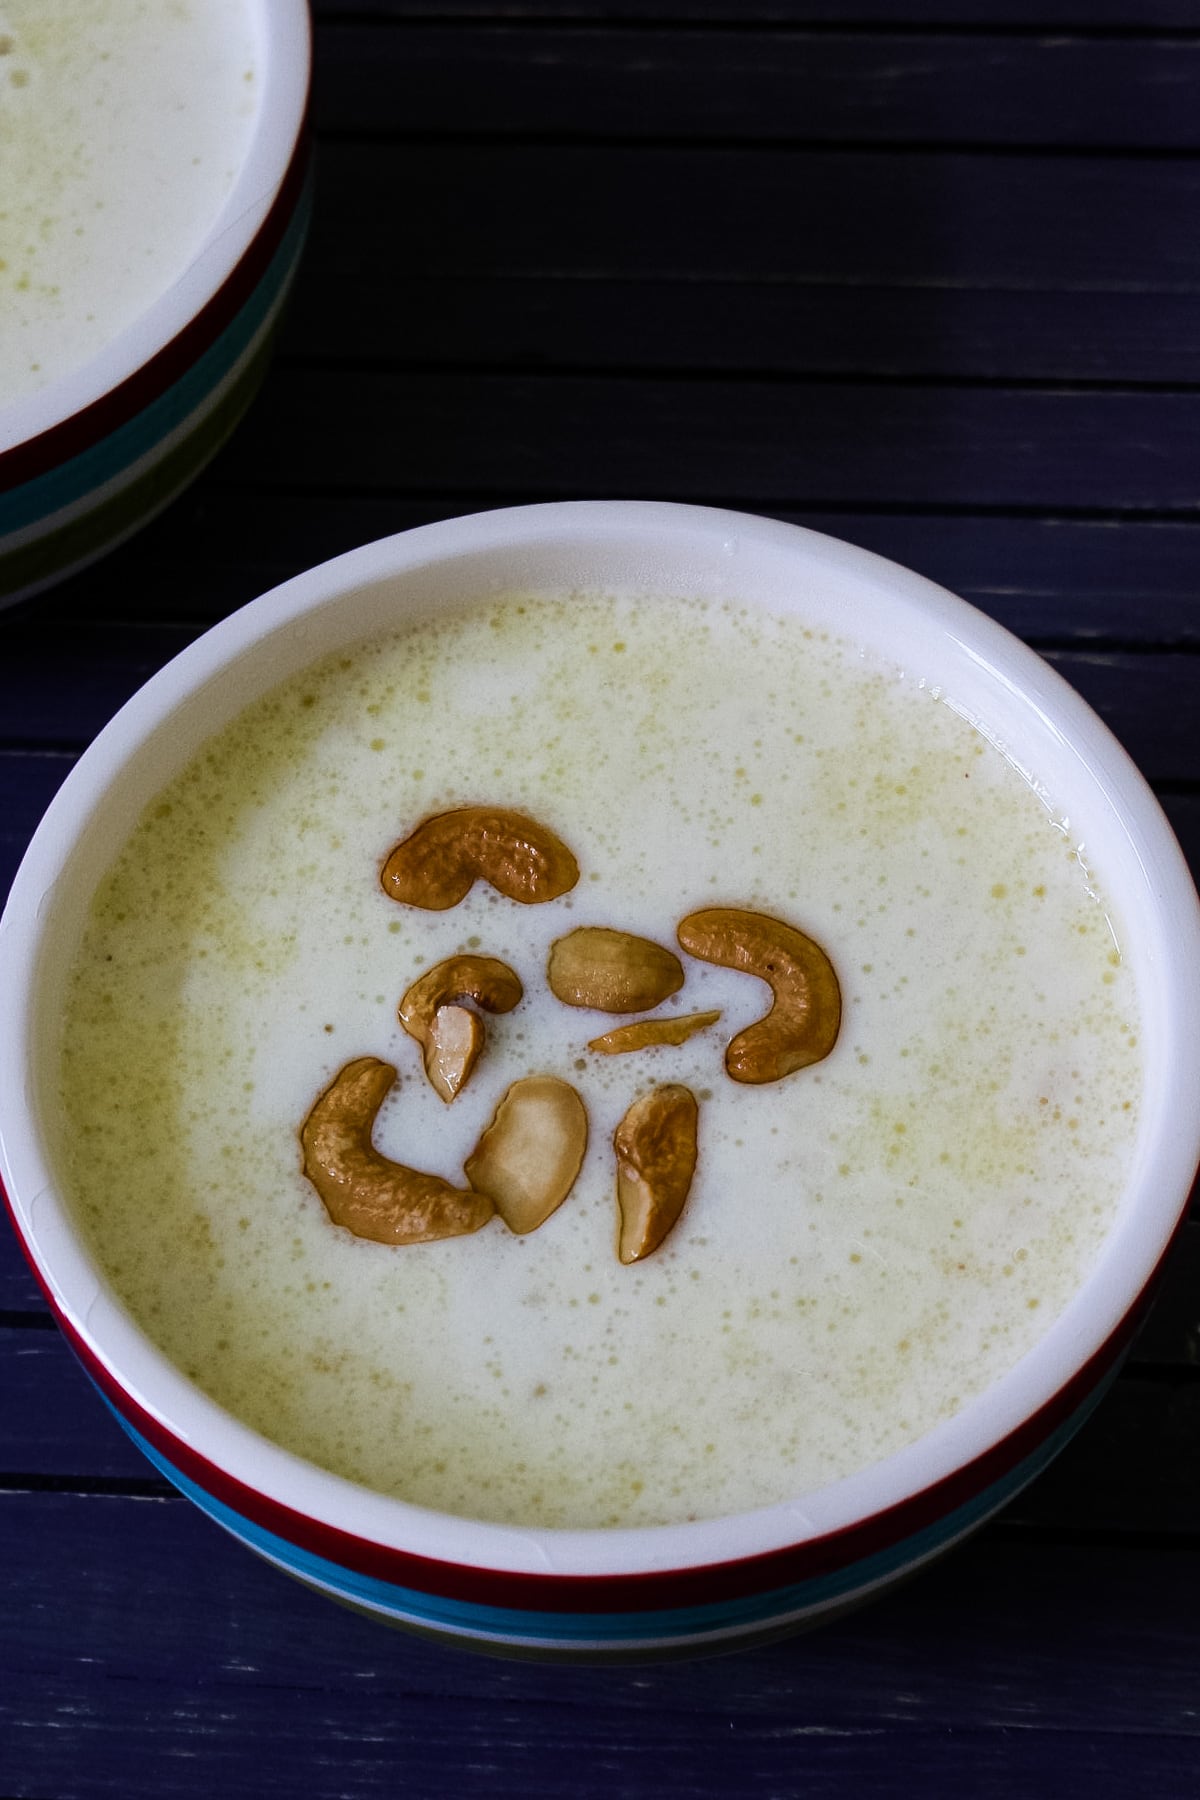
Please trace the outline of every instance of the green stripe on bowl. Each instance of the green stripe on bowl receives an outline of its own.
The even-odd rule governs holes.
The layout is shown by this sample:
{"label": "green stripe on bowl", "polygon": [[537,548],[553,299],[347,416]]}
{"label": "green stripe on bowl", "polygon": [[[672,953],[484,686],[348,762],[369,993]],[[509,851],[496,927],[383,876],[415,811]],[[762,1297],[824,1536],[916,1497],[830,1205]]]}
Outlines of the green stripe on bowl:
{"label": "green stripe on bowl", "polygon": [[9,598],[39,588],[92,560],[135,531],[179,494],[225,443],[248,408],[265,375],[274,345],[277,324],[271,325],[250,359],[214,407],[207,411],[192,430],[146,470],[100,504],[30,542],[0,556],[0,597]]}

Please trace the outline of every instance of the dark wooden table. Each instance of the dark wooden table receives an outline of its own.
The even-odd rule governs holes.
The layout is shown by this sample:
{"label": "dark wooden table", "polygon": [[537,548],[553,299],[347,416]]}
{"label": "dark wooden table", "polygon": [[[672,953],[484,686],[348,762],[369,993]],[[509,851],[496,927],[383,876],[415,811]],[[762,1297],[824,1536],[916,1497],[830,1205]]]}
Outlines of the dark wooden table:
{"label": "dark wooden table", "polygon": [[[733,505],[811,524],[898,558],[963,594],[1034,644],[1088,697],[1140,762],[1200,868],[1200,4],[1194,0],[456,0],[321,0],[316,9],[317,196],[311,241],[273,372],[250,419],[190,495],[102,566],[0,618],[0,893],[56,786],[95,732],[141,681],[210,623],[302,567],[384,533],[455,512],[562,496],[673,498]],[[614,1671],[517,1666],[432,1648],[336,1609],[262,1565],[154,1477],[110,1420],[60,1341],[12,1243],[0,1245],[0,1800],[514,1795],[1139,1797],[1200,1795],[1200,1218],[1186,1229],[1162,1302],[1113,1392],[1058,1464],[967,1546],[897,1595],[816,1635],[720,1660]]]}

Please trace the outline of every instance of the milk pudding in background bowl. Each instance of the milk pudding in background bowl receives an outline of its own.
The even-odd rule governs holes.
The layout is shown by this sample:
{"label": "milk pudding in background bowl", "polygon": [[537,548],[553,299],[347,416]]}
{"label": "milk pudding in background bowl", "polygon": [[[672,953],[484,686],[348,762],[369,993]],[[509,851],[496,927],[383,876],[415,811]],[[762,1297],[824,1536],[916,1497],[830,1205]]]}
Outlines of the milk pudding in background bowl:
{"label": "milk pudding in background bowl", "polygon": [[885,1588],[988,1517],[1044,1465],[1099,1399],[1140,1319],[1185,1208],[1200,1146],[1200,930],[1192,880],[1152,795],[1105,727],[1039,658],[983,616],[919,577],[835,540],[763,519],[677,505],[574,503],[500,511],[409,531],[304,574],[223,622],[156,676],[102,733],[57,795],[24,861],[1,925],[0,1165],[16,1228],[67,1337],[126,1428],[158,1468],[244,1543],[314,1586],[383,1619],[480,1648],[563,1657],[637,1656],[719,1649],[816,1622]]}
{"label": "milk pudding in background bowl", "polygon": [[0,603],[38,590],[127,536],[178,492],[219,448],[253,397],[298,258],[306,219],[304,130],[310,59],[309,22],[305,0],[211,0],[183,7],[170,0],[0,0],[0,545]]}

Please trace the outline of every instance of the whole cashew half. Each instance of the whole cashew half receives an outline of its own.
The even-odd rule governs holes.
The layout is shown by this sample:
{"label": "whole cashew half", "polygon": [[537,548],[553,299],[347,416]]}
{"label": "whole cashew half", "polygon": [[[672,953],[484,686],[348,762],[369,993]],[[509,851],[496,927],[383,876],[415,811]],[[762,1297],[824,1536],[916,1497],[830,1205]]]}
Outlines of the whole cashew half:
{"label": "whole cashew half", "polygon": [[645,1258],[660,1246],[681,1215],[689,1192],[697,1160],[698,1103],[689,1089],[677,1083],[656,1088],[632,1104],[616,1129],[613,1140],[616,1157],[619,1219],[617,1242],[619,1260],[627,1265]]}
{"label": "whole cashew half", "polygon": [[715,908],[692,913],[677,926],[677,937],[682,949],[699,959],[749,973],[770,984],[774,998],[768,1015],[734,1037],[726,1049],[725,1067],[735,1081],[758,1085],[775,1081],[824,1059],[832,1051],[840,1030],[842,1003],[838,979],[826,951],[801,931],[768,915],[733,908]]}
{"label": "whole cashew half", "polygon": [[649,940],[611,927],[578,927],[552,944],[547,964],[547,982],[554,995],[566,1005],[616,1013],[645,1011],[658,1005],[684,985],[683,967],[673,952]]}
{"label": "whole cashew half", "polygon": [[472,1185],[490,1197],[503,1221],[515,1234],[524,1235],[541,1226],[565,1200],[578,1176],[588,1141],[588,1115],[581,1097],[569,1084],[553,1076],[532,1076],[519,1080],[510,1086],[464,1167]]}
{"label": "whole cashew half", "polygon": [[394,1067],[368,1056],[348,1063],[318,1098],[301,1129],[305,1176],[313,1183],[333,1222],[359,1237],[390,1244],[413,1244],[473,1233],[489,1221],[495,1211],[492,1200],[470,1189],[459,1190],[442,1178],[387,1160],[372,1147],[372,1132],[378,1110],[397,1077]]}
{"label": "whole cashew half", "polygon": [[510,1012],[524,995],[519,977],[505,962],[495,958],[465,953],[445,959],[424,973],[407,989],[397,1012],[403,1029],[421,1045],[427,1077],[439,1096],[449,1104],[465,1084],[484,1046],[484,1027],[476,1015],[456,1002],[470,998],[492,1015]]}
{"label": "whole cashew half", "polygon": [[470,807],[430,816],[389,852],[379,877],[384,891],[395,901],[428,910],[447,910],[462,901],[477,878],[484,879],[505,897],[524,904],[545,903],[574,888],[580,876],[576,857],[554,833],[535,820],[515,811],[486,807]]}

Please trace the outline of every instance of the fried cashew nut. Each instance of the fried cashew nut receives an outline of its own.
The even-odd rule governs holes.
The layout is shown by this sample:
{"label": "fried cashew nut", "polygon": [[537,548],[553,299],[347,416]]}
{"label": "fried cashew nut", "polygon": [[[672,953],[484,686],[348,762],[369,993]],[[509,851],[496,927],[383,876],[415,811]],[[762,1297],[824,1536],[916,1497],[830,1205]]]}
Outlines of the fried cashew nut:
{"label": "fried cashew nut", "polygon": [[553,1076],[533,1076],[515,1082],[507,1091],[464,1168],[472,1186],[487,1195],[510,1230],[521,1236],[539,1227],[566,1199],[579,1173],[588,1140],[587,1114],[582,1099],[571,1085]]}
{"label": "fried cashew nut", "polygon": [[631,1105],[618,1126],[613,1139],[617,1162],[617,1196],[620,1215],[617,1246],[620,1263],[627,1265],[645,1258],[661,1245],[681,1214],[689,1192],[697,1160],[698,1105],[688,1087],[672,1084],[657,1088]]}
{"label": "fried cashew nut", "polygon": [[830,1055],[839,1034],[842,1004],[838,978],[824,949],[798,929],[768,915],[738,909],[716,908],[691,913],[676,929],[682,949],[702,960],[749,973],[770,984],[774,1002],[766,1016],[734,1037],[726,1049],[725,1066],[733,1080],[756,1085],[777,1081]]}
{"label": "fried cashew nut", "polygon": [[399,1004],[398,1015],[402,1027],[422,1047],[426,1077],[444,1102],[450,1103],[465,1084],[483,1048],[486,1034],[480,1017],[460,1002],[470,999],[493,1015],[510,1012],[522,999],[523,987],[517,975],[507,964],[495,958],[464,953],[442,961],[419,977],[409,988]]}
{"label": "fried cashew nut", "polygon": [[682,966],[673,952],[651,941],[620,930],[603,927],[581,927],[556,940],[551,947],[546,974],[551,991],[564,1004],[616,1013],[647,1011],[678,991],[684,979]]}
{"label": "fried cashew nut", "polygon": [[528,905],[554,900],[574,887],[579,879],[579,866],[571,850],[551,831],[532,818],[515,811],[488,807],[469,807],[430,816],[389,852],[379,875],[384,892],[398,902],[427,910],[448,910],[463,900],[477,878],[485,880],[506,898]]}
{"label": "fried cashew nut", "polygon": [[679,1046],[721,1018],[720,1009],[685,1015],[679,1015],[641,1020],[619,1027],[589,1042],[587,1047],[594,1052],[609,1055],[628,1053],[658,1046]]}
{"label": "fried cashew nut", "polygon": [[317,1191],[333,1222],[359,1237],[390,1244],[414,1244],[474,1233],[493,1216],[493,1202],[481,1192],[458,1189],[442,1178],[388,1160],[373,1148],[372,1133],[378,1110],[397,1077],[394,1067],[368,1056],[348,1063],[318,1098],[300,1131],[304,1172]]}

